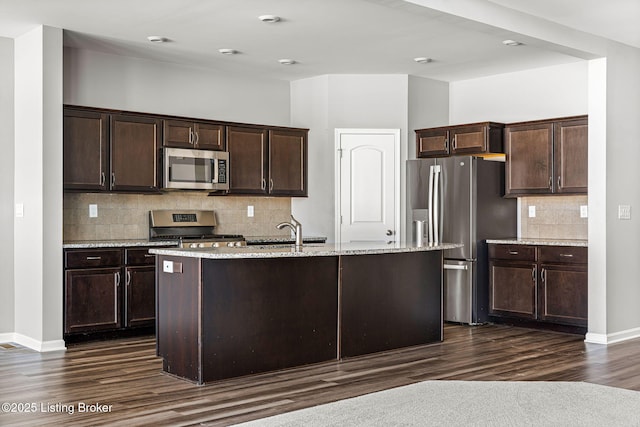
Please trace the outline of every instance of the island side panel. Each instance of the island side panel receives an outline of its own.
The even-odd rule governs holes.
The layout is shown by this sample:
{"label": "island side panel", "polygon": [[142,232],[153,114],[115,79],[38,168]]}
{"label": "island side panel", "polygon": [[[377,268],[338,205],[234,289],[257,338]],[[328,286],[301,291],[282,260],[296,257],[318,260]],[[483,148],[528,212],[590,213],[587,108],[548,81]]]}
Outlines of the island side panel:
{"label": "island side panel", "polygon": [[[200,334],[199,320],[200,312],[200,259],[193,258],[158,255],[156,259],[156,277],[157,313],[156,318],[157,352],[163,359],[163,371],[201,384],[201,376],[199,352]],[[171,261],[174,273],[163,272],[163,265],[165,261]]]}
{"label": "island side panel", "polygon": [[442,251],[427,251],[406,253],[341,256],[341,357],[350,357],[404,347],[442,341]]}
{"label": "island side panel", "polygon": [[337,288],[338,258],[333,256],[304,257],[227,259],[203,259],[203,378],[204,382],[337,359]]}

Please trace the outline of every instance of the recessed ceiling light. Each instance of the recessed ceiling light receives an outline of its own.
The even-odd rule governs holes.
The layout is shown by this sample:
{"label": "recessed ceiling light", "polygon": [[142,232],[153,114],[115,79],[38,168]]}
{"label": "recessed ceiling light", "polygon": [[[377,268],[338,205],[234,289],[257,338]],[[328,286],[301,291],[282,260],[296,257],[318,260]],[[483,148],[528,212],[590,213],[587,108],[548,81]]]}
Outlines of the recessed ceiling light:
{"label": "recessed ceiling light", "polygon": [[502,41],[503,44],[509,46],[518,46],[523,44],[523,43],[513,40],[508,39]]}
{"label": "recessed ceiling light", "polygon": [[282,19],[278,16],[274,15],[262,15],[257,18],[264,22],[271,23],[279,22]]}
{"label": "recessed ceiling light", "polygon": [[218,50],[219,52],[219,53],[227,55],[233,55],[238,53],[238,51],[234,49],[222,48]]}
{"label": "recessed ceiling light", "polygon": [[418,63],[424,64],[425,63],[429,63],[433,61],[431,58],[425,57],[418,57],[414,58],[414,61]]}
{"label": "recessed ceiling light", "polygon": [[296,64],[296,61],[292,59],[279,59],[278,62],[283,65],[291,65]]}
{"label": "recessed ceiling light", "polygon": [[163,43],[169,41],[169,39],[165,37],[161,36],[149,36],[147,37],[148,41],[156,43]]}

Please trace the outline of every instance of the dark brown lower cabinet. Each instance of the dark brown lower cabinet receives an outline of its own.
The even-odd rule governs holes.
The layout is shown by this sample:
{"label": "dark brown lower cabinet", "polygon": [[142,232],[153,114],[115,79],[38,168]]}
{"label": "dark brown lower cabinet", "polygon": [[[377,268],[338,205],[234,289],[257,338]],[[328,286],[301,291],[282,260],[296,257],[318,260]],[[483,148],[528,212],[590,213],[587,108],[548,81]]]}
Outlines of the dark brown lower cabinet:
{"label": "dark brown lower cabinet", "polygon": [[153,326],[155,319],[155,266],[130,266],[125,268],[126,282],[125,304],[126,308],[125,317],[125,327],[149,326]]}
{"label": "dark brown lower cabinet", "polygon": [[120,331],[144,327],[153,327],[155,323],[155,256],[148,253],[148,248],[110,248],[106,249],[65,249],[64,254],[65,282],[64,291],[64,335],[102,333],[112,331]]}
{"label": "dark brown lower cabinet", "polygon": [[538,246],[489,244],[490,294],[490,315],[495,319],[527,319],[546,324],[555,324],[586,327],[588,306],[587,301],[588,292],[587,247],[555,246]]}
{"label": "dark brown lower cabinet", "polygon": [[536,319],[536,284],[535,280],[536,268],[535,264],[520,261],[498,260],[491,260],[490,265],[490,313],[523,318],[532,319]]}
{"label": "dark brown lower cabinet", "polygon": [[65,283],[65,318],[64,333],[71,333],[117,329],[121,327],[121,299],[120,282],[121,268],[105,268],[70,270],[66,272]]}

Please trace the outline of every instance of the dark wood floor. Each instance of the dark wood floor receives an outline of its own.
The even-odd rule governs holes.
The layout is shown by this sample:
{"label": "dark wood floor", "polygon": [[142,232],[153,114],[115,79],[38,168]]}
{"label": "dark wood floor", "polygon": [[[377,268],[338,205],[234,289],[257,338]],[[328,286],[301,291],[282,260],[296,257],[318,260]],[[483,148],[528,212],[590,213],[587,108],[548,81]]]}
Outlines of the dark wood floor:
{"label": "dark wood floor", "polygon": [[[445,342],[362,357],[197,386],[162,373],[160,359],[155,356],[155,343],[152,337],[78,344],[69,347],[66,352],[39,353],[19,347],[0,345],[0,401],[18,404],[36,403],[36,413],[0,413],[0,425],[174,425],[226,425],[426,380],[584,381],[636,390],[640,390],[640,339],[605,346],[585,343],[580,336],[494,325],[472,327],[446,325]],[[109,413],[78,413],[80,402],[87,404],[113,405]],[[55,404],[73,405],[75,413],[56,412]]]}

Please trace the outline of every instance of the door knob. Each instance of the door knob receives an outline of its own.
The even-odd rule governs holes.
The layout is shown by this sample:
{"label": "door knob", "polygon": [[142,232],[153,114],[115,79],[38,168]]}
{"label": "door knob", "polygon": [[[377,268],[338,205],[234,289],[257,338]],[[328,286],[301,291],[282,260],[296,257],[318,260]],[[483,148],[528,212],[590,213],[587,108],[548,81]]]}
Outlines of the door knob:
{"label": "door knob", "polygon": [[395,233],[391,230],[387,230],[386,233],[387,236],[391,236]]}

